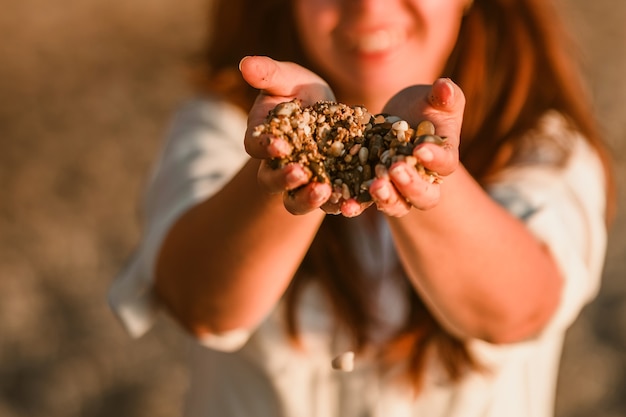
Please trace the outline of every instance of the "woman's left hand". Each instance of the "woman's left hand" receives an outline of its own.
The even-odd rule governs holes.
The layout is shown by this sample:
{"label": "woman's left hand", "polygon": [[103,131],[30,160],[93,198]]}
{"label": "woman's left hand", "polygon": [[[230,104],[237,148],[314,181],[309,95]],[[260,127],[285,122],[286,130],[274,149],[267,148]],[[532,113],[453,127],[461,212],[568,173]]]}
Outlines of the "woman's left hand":
{"label": "woman's left hand", "polygon": [[[462,90],[450,80],[441,78],[431,86],[422,85],[409,87],[396,94],[385,107],[383,112],[399,116],[415,127],[421,120],[429,120],[434,124],[437,135],[446,138],[445,144],[423,143],[414,149],[413,154],[417,159],[418,163],[444,177],[455,171],[459,162],[458,152],[465,100]],[[370,193],[379,210],[388,215],[396,217],[405,216],[413,207],[424,210],[436,206],[440,197],[440,184],[432,182],[418,173],[414,167],[402,161],[393,164],[388,171],[388,175],[376,178],[370,187]]]}

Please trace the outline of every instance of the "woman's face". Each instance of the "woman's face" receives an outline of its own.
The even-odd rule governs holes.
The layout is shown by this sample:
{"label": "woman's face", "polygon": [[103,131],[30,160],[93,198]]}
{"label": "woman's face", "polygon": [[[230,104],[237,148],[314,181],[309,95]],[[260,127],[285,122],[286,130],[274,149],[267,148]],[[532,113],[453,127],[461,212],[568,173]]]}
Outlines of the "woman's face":
{"label": "woman's face", "polygon": [[339,100],[352,104],[363,104],[373,111],[380,111],[385,102],[394,94],[405,87],[415,84],[430,84],[440,75],[456,41],[461,20],[468,0],[294,0],[295,16],[300,37],[307,56],[332,86]]}

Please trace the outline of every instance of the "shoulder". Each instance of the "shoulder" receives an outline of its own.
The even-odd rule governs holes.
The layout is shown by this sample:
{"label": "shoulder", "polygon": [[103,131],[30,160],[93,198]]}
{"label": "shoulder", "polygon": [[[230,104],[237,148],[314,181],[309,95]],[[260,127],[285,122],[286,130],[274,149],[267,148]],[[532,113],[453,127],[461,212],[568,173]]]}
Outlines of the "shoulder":
{"label": "shoulder", "polygon": [[511,158],[510,165],[515,166],[553,166],[557,167],[567,165],[572,156],[580,158],[580,151],[593,153],[587,140],[579,130],[574,127],[564,115],[556,111],[547,111],[538,121],[535,127],[525,132],[522,136],[514,156]]}
{"label": "shoulder", "polygon": [[231,103],[221,99],[211,96],[196,96],[183,101],[175,113],[172,124],[172,130],[203,126],[217,128],[221,130],[240,130],[246,125],[246,115],[243,110]]}
{"label": "shoulder", "polygon": [[[509,165],[501,171],[490,178],[486,185],[488,189],[503,183],[529,182],[535,185],[544,184],[536,190],[544,189],[554,186],[565,186],[573,190],[584,191],[587,200],[592,199],[599,202],[604,202],[606,198],[606,182],[604,165],[601,156],[582,133],[574,127],[561,113],[554,111],[549,111],[539,121],[536,127],[525,133],[515,156],[511,158]],[[597,191],[593,193],[590,188]]]}
{"label": "shoulder", "polygon": [[247,115],[238,107],[224,100],[209,96],[195,96],[187,99],[178,106],[170,122],[166,132],[159,165],[168,164],[177,166],[188,165],[194,161],[198,162],[207,161],[211,158],[231,157],[244,154],[243,143],[247,122]]}

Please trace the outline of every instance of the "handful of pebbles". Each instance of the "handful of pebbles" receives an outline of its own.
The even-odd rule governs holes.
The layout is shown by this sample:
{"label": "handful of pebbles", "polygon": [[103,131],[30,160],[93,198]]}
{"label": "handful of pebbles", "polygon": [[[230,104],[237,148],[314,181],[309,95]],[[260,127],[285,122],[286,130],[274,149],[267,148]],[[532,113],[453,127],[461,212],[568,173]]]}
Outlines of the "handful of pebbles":
{"label": "handful of pebbles", "polygon": [[383,177],[393,163],[403,160],[416,168],[419,173],[431,183],[441,183],[441,177],[437,173],[422,166],[413,155],[413,148],[422,143],[427,142],[443,145],[446,139],[435,134],[434,125],[429,121],[422,121],[414,129],[404,120],[398,117],[386,114],[372,114],[361,106],[352,106],[330,101],[320,101],[310,106],[303,107],[298,99],[281,103],[271,110],[263,124],[256,126],[252,136],[260,136],[264,134],[285,139],[292,149],[287,156],[272,159],[270,163],[273,168],[280,168],[292,162],[300,163],[307,171],[312,181],[331,183],[333,191],[330,198],[330,203],[335,204],[342,200],[354,198],[359,202],[367,202],[372,200],[369,191],[369,187],[375,177]]}

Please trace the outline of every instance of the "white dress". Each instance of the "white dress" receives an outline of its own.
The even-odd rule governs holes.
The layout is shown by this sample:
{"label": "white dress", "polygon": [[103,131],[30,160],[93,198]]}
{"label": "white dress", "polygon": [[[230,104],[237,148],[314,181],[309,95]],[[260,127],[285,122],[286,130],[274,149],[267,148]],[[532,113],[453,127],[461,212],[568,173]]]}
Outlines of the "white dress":
{"label": "white dress", "polygon": [[[582,139],[574,142],[571,158],[564,168],[551,166],[549,152],[528,154],[526,164],[507,169],[489,189],[490,194],[512,213],[522,219],[535,236],[552,251],[565,280],[560,305],[550,322],[539,336],[525,342],[498,346],[478,340],[469,341],[469,349],[489,368],[489,372],[470,374],[458,385],[448,383],[436,363],[430,363],[423,391],[415,398],[409,388],[392,382],[384,375],[379,375],[367,355],[357,358],[354,372],[334,371],[329,364],[336,355],[350,348],[343,333],[336,328],[325,299],[314,285],[306,289],[297,313],[306,349],[297,351],[288,342],[283,326],[282,303],[255,329],[244,329],[191,341],[191,380],[185,410],[180,413],[186,417],[545,417],[552,416],[555,385],[564,334],[583,306],[595,296],[599,287],[606,246],[604,173],[598,157]],[[215,194],[249,159],[243,148],[243,139],[246,123],[245,115],[232,105],[206,99],[195,99],[186,103],[175,117],[161,157],[150,180],[144,204],[145,233],[132,260],[112,284],[109,295],[110,306],[132,336],[139,337],[152,326],[161,309],[152,294],[153,265],[162,240],[171,225],[185,210]],[[367,253],[376,253],[377,262],[369,262],[368,267],[384,278],[391,273],[396,258],[388,228],[381,222],[376,238],[363,236],[357,219],[354,223],[354,241],[363,243],[364,262],[375,258]],[[394,287],[394,280],[380,279],[379,309],[388,327],[381,329],[381,335],[392,332],[401,320],[405,306],[398,302],[400,288]],[[567,138],[575,134],[567,130],[558,115],[552,114],[545,117],[541,134]]]}

